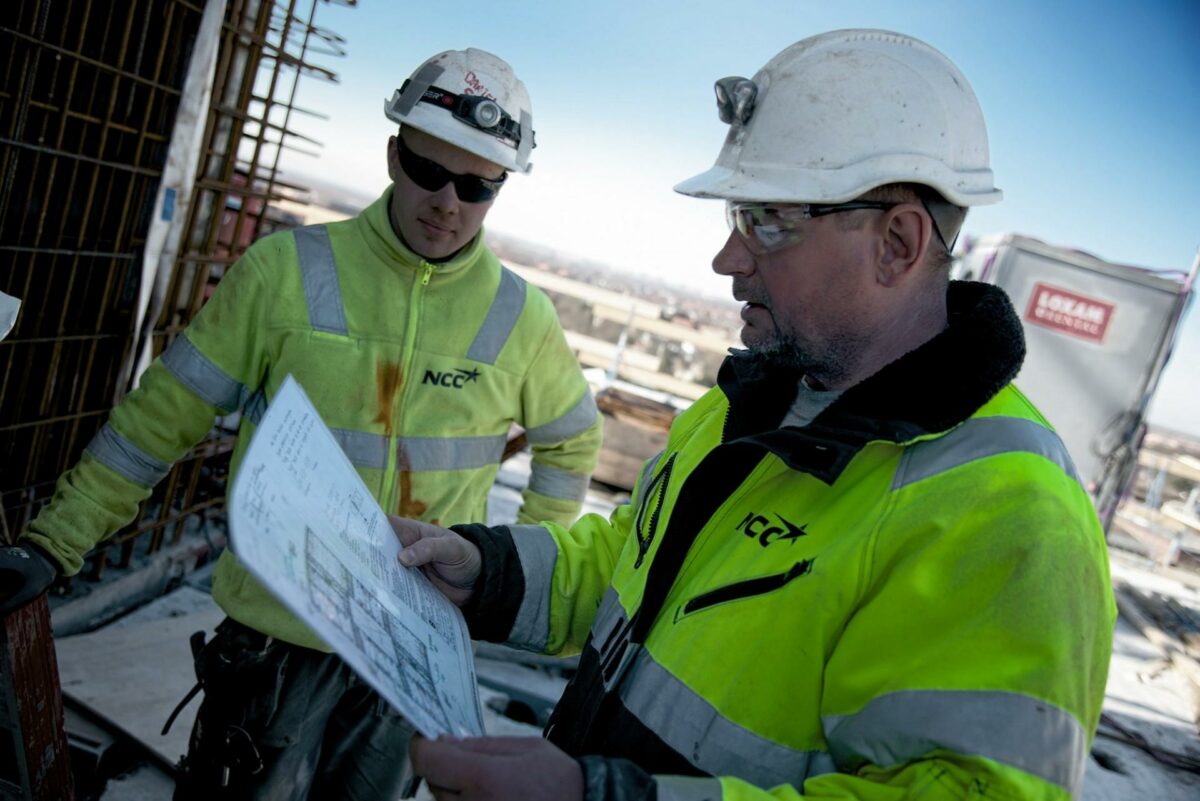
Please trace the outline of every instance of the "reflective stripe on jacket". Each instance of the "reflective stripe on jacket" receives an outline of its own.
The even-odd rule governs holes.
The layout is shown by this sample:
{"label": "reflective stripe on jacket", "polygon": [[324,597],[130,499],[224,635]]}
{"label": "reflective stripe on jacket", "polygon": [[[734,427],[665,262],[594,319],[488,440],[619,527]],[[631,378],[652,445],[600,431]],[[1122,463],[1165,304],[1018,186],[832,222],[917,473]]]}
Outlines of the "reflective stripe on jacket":
{"label": "reflective stripe on jacket", "polygon": [[[547,736],[574,755],[597,754],[609,758],[603,780],[591,781],[595,764],[584,760],[590,786],[621,787],[621,773],[653,773],[659,798],[690,799],[800,797],[875,799],[968,797],[1063,799],[1077,793],[1102,702],[1115,616],[1103,532],[1060,439],[1009,380],[1021,363],[1020,325],[998,289],[953,284],[949,331],[848,391],[804,429],[775,429],[794,395],[797,374],[760,370],[745,356],[727,359],[720,385],[676,419],[665,451],[644,470],[631,502],[606,519],[590,514],[571,527],[461,528],[485,553],[485,571],[470,618],[474,631],[547,653],[582,650],[580,666],[548,726]],[[525,589],[516,602],[503,602],[514,587]]]}
{"label": "reflective stripe on jacket", "polygon": [[[506,269],[484,245],[482,234],[449,262],[426,263],[402,245],[388,223],[389,190],[356,219],[270,235],[254,244],[222,280],[193,323],[143,375],[139,387],[118,406],[76,467],[60,478],[58,498],[30,525],[27,535],[58,556],[70,573],[79,568],[83,553],[132,518],[138,504],[175,461],[210,430],[215,415],[243,411],[231,473],[235,472],[265,405],[289,373],[300,383],[381,505],[388,512],[445,524],[486,518],[487,500],[512,423],[525,427],[533,451],[532,472],[518,520],[571,522],[578,513],[601,442],[601,418],[548,297]],[[214,597],[230,616],[263,632],[300,645],[328,650],[226,551],[214,575]]]}

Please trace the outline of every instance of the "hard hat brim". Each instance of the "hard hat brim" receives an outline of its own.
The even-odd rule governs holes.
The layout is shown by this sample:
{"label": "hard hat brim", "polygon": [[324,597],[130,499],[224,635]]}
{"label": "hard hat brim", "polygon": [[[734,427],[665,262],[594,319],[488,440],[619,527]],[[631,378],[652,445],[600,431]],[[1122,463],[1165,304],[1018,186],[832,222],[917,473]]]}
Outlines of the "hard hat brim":
{"label": "hard hat brim", "polygon": [[775,170],[766,167],[756,170],[746,170],[745,165],[736,170],[718,165],[675,185],[674,191],[693,197],[751,202],[836,203],[852,200],[879,186],[892,183],[911,182],[930,186],[955,205],[966,207],[998,203],[1004,194],[992,185],[991,170],[982,170],[971,176],[941,174],[944,170],[930,159],[929,171],[893,172],[879,171],[878,165],[863,165],[862,176],[856,176],[854,167],[837,170],[807,170],[785,169],[774,175]]}

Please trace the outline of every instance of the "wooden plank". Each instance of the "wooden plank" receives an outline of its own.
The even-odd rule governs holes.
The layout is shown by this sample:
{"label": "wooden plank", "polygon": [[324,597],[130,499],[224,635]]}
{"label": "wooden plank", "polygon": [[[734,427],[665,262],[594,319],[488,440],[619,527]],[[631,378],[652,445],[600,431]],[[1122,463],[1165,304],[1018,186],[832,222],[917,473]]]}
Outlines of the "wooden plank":
{"label": "wooden plank", "polygon": [[44,595],[5,616],[0,631],[0,684],[3,690],[5,718],[2,725],[11,733],[17,775],[3,777],[4,781],[18,789],[22,797],[36,801],[69,801],[75,797],[69,762],[69,750],[64,727],[64,714],[47,601]]}
{"label": "wooden plank", "polygon": [[[1200,518],[1190,512],[1183,503],[1171,501],[1163,504],[1161,511],[1164,516],[1175,522],[1183,525],[1195,532],[1200,532]],[[1195,540],[1195,543],[1200,544],[1200,540]],[[1194,538],[1194,534],[1190,535]]]}
{"label": "wooden plank", "polygon": [[141,623],[111,626],[90,633],[59,639],[58,660],[63,693],[124,733],[142,743],[169,769],[173,769],[186,750],[190,731],[201,697],[195,698],[179,716],[166,736],[159,734],[170,713],[196,681],[188,639],[193,632],[203,630],[210,633],[225,615],[208,596],[197,593],[207,599],[201,608],[184,615],[149,620]]}
{"label": "wooden plank", "polygon": [[1138,453],[1138,462],[1141,466],[1155,470],[1164,470],[1171,474],[1200,484],[1200,460],[1187,456],[1170,455],[1143,449]]}
{"label": "wooden plank", "polygon": [[618,419],[607,414],[604,417],[604,442],[598,457],[598,463],[592,475],[595,480],[614,486],[631,490],[639,475],[645,461],[655,455],[665,447],[668,437],[667,430],[654,428],[636,421]]}

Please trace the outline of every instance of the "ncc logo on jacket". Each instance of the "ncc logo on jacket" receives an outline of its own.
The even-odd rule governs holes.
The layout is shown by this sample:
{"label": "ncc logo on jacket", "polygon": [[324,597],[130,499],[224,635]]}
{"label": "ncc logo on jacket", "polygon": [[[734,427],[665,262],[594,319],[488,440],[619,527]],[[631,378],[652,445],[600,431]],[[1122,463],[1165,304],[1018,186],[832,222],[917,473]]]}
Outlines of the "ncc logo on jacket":
{"label": "ncc logo on jacket", "polygon": [[776,513],[773,514],[780,524],[775,523],[767,517],[750,511],[735,528],[740,531],[747,537],[758,540],[759,544],[764,548],[773,542],[788,541],[793,544],[798,538],[807,534],[806,525],[797,526]]}
{"label": "ncc logo on jacket", "polygon": [[451,371],[426,370],[421,383],[456,389],[462,389],[466,383],[476,382],[480,374],[478,369],[467,370],[462,368],[455,368]]}

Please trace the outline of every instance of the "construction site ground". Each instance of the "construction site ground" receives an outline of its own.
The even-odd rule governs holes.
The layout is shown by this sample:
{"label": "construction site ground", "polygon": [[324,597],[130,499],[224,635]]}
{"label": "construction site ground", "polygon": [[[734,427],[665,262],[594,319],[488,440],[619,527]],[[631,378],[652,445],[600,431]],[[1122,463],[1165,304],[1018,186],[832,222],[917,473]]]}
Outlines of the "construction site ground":
{"label": "construction site ground", "polygon": [[[110,801],[151,801],[170,798],[174,785],[173,768],[185,749],[198,699],[189,704],[165,736],[160,732],[170,712],[195,683],[188,641],[193,631],[210,631],[223,616],[208,594],[208,569],[189,572],[174,590],[90,632],[57,638],[56,643],[73,758],[79,760],[77,798]],[[1083,801],[1123,800],[1192,801],[1200,796],[1200,663],[1188,649],[1200,643],[1200,628],[1181,632],[1156,620],[1154,609],[1168,607],[1190,617],[1191,625],[1200,620],[1200,573],[1165,569],[1129,551],[1112,549],[1112,571],[1121,613],[1117,624],[1103,717],[1085,773]],[[488,733],[535,735],[565,683],[571,662],[522,655],[482,644],[475,658]],[[489,498],[491,523],[513,521],[528,474],[528,455],[521,453],[506,463]],[[595,485],[584,510],[607,514],[623,496]],[[82,603],[115,603],[83,599],[56,605],[55,619]],[[93,618],[103,611],[93,608],[73,615]],[[208,543],[222,532],[204,532]]]}

